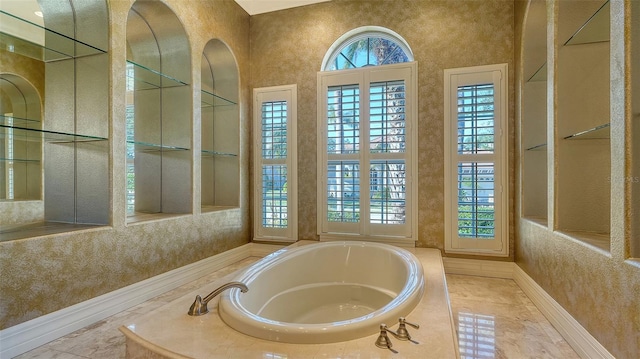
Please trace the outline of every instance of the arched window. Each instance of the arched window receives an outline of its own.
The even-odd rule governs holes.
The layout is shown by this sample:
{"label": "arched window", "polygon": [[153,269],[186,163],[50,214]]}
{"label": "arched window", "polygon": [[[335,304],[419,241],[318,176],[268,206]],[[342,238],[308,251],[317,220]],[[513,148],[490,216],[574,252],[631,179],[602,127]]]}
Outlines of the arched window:
{"label": "arched window", "polygon": [[332,45],[325,56],[318,79],[318,228],[321,240],[360,238],[366,240],[381,241],[412,246],[417,237],[417,205],[415,199],[417,191],[417,65],[407,43],[397,34],[390,30],[378,27],[361,27],[345,34]]}
{"label": "arched window", "polygon": [[358,68],[368,66],[375,66],[399,63],[409,62],[413,61],[413,55],[408,45],[400,35],[386,28],[375,26],[365,26],[349,31],[334,42],[327,53],[323,61],[322,70],[327,71]]}

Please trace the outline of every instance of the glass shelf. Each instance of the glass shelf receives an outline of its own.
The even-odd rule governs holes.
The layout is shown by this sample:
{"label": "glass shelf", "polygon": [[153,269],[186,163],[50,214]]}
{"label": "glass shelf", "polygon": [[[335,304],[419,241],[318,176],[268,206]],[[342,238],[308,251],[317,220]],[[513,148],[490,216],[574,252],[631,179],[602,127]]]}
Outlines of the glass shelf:
{"label": "glass shelf", "polygon": [[[144,90],[188,86],[188,83],[182,81],[140,64],[127,60],[127,67],[126,74],[128,82],[132,80],[133,90]],[[128,88],[130,87],[128,83]]]}
{"label": "glass shelf", "polygon": [[201,153],[202,157],[221,157],[219,156],[228,157],[237,157],[237,154],[221,152],[217,151],[209,150],[202,150]]}
{"label": "glass shelf", "polygon": [[528,80],[527,82],[539,82],[546,81],[547,79],[547,63],[545,62]]}
{"label": "glass shelf", "polygon": [[205,90],[201,90],[201,107],[205,108],[208,107],[227,106],[232,105],[236,105],[237,103],[233,101],[229,100]]}
{"label": "glass shelf", "polygon": [[3,129],[0,133],[0,138],[3,139],[8,137],[8,135],[4,129],[11,129],[13,130],[12,138],[15,140],[26,141],[44,141],[50,143],[90,142],[91,141],[104,141],[108,138],[70,133],[58,132],[11,125],[0,124],[0,128]]}
{"label": "glass shelf", "polygon": [[[15,53],[45,62],[67,59],[106,53],[106,51],[73,38],[43,27],[39,25],[23,19],[7,12],[0,10],[0,22],[2,25],[0,33],[0,47],[6,51]],[[39,34],[38,38],[40,38],[44,45],[20,37],[15,33],[30,33]],[[12,29],[14,33],[9,33]]]}
{"label": "glass shelf", "polygon": [[171,151],[188,151],[191,149],[184,147],[149,143],[137,141],[127,141],[127,144],[135,145],[135,152],[150,152]]}
{"label": "glass shelf", "polygon": [[546,151],[547,145],[547,143],[541,143],[543,144],[539,144],[526,148],[525,151]]}
{"label": "glass shelf", "polygon": [[15,158],[1,158],[0,156],[0,162],[10,162],[29,163],[40,163],[40,160],[25,159]]}
{"label": "glass shelf", "polygon": [[573,34],[565,44],[566,45],[575,45],[610,41],[610,3],[608,0],[604,5],[597,10],[595,14],[588,19],[584,25]]}
{"label": "glass shelf", "polygon": [[9,126],[16,126],[25,128],[36,129],[40,129],[41,125],[41,121],[34,119],[28,119],[10,116],[0,115],[0,125]]}
{"label": "glass shelf", "polygon": [[611,124],[607,123],[606,124],[600,125],[590,129],[572,134],[563,138],[568,140],[579,139],[610,139],[610,133],[609,128]]}

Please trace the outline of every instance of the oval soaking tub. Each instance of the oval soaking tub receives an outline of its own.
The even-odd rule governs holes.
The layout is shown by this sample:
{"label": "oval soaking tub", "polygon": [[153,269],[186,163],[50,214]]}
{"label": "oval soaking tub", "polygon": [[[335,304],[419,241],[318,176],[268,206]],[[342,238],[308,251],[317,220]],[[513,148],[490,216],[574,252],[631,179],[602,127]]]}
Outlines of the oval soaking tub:
{"label": "oval soaking tub", "polygon": [[397,323],[399,317],[407,316],[421,300],[424,289],[423,268],[418,259],[407,250],[385,244],[366,242],[347,241],[343,242],[326,242],[302,246],[269,256],[251,266],[233,279],[245,283],[250,291],[242,294],[238,288],[225,292],[220,299],[219,314],[225,323],[242,333],[267,340],[290,343],[329,343],[349,340],[377,333],[382,322],[390,326]]}

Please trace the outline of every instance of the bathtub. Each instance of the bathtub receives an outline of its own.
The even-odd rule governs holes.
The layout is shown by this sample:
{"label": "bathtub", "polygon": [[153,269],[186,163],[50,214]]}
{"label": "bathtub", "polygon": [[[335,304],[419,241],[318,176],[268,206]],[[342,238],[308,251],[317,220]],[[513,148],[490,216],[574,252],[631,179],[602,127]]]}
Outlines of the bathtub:
{"label": "bathtub", "polygon": [[410,313],[421,300],[424,290],[424,275],[421,263],[413,254],[404,249],[379,243],[347,241],[343,242],[323,242],[280,251],[260,260],[233,279],[244,283],[250,288],[246,294],[235,288],[223,293],[218,308],[220,316],[225,323],[239,332],[258,338],[285,343],[329,343],[350,340],[377,333],[382,322],[391,326],[397,323],[399,317],[406,317],[411,322]]}

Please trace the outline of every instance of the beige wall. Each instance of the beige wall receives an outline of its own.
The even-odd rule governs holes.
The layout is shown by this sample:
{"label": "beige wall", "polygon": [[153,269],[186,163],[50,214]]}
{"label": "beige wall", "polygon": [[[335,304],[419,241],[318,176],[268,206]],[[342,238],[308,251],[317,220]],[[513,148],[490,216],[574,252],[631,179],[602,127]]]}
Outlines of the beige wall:
{"label": "beige wall", "polygon": [[[249,125],[248,114],[249,45],[249,16],[233,0],[203,1],[189,1],[185,7],[185,0],[165,0],[184,26],[190,42],[192,67],[192,89],[195,96],[200,91],[200,58],[206,44],[212,38],[219,38],[228,45],[235,56],[239,69],[241,85],[240,109],[241,125],[240,137],[241,177],[240,209],[200,214],[199,201],[200,192],[199,155],[194,155],[193,214],[156,221],[126,225],[125,190],[125,94],[126,19],[133,0],[115,0],[109,2],[110,14],[111,99],[111,196],[112,226],[93,230],[0,243],[0,330],[92,298],[241,245],[249,241],[250,223],[248,188],[248,149]],[[194,101],[194,146],[199,140],[199,102]]]}
{"label": "beige wall", "polygon": [[[419,160],[418,217],[418,246],[444,249],[444,124],[443,69],[501,63],[509,63],[509,99],[513,104],[513,3],[508,1],[419,1],[405,0],[383,1],[335,0],[330,2],[251,17],[251,86],[255,88],[288,84],[298,84],[298,128],[299,238],[317,240],[316,205],[316,76],[325,54],[336,39],[350,30],[365,25],[383,26],[396,32],[408,42],[418,63],[419,112],[418,124]],[[510,138],[513,139],[513,105],[510,109]]]}
{"label": "beige wall", "polygon": [[[625,180],[625,173],[631,173],[625,147],[625,122],[629,122],[632,118],[625,110],[625,85],[630,82],[629,73],[623,70],[631,65],[625,62],[625,38],[622,32],[630,30],[623,20],[624,15],[632,1],[612,1],[611,6],[612,25],[611,36],[611,175],[611,247],[609,252],[596,249],[577,240],[555,232],[554,215],[557,211],[552,200],[548,226],[543,226],[522,218],[520,213],[521,195],[517,196],[517,207],[516,263],[541,286],[607,349],[617,358],[640,358],[640,263],[629,259],[629,242],[633,240],[630,231],[632,198],[626,186],[638,185]],[[522,27],[526,12],[527,1],[516,1],[515,7],[516,21],[516,63],[521,67],[521,44]],[[550,179],[549,193],[554,194],[553,183]],[[549,172],[554,173],[553,163],[549,162]],[[523,81],[518,76],[516,85],[521,86]],[[554,106],[554,100],[550,99],[547,106]],[[553,48],[548,47],[547,52],[554,54]],[[516,162],[517,169],[521,167],[521,162]],[[551,58],[557,60],[557,51]],[[518,182],[522,174],[518,171]],[[548,86],[554,86],[551,80]],[[626,145],[631,146],[630,140]]]}

